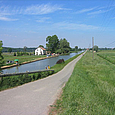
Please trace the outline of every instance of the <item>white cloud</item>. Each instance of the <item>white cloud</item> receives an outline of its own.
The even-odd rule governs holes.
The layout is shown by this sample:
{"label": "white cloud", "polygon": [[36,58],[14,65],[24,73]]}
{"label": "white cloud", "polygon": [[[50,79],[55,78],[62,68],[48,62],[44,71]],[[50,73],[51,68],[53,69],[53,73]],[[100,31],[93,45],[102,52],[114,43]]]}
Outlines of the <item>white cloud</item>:
{"label": "white cloud", "polygon": [[95,9],[97,7],[92,7],[94,8],[83,9],[76,12],[76,14],[79,14],[91,11]]}
{"label": "white cloud", "polygon": [[17,21],[19,19],[12,19],[5,17],[1,17],[0,15],[0,20],[5,21]]}
{"label": "white cloud", "polygon": [[51,13],[59,10],[63,10],[60,6],[54,5],[53,6],[48,4],[44,5],[43,4],[41,5],[35,5],[27,7],[24,11],[24,14],[32,15],[45,14]]}
{"label": "white cloud", "polygon": [[44,22],[50,19],[50,17],[41,17],[43,18],[39,18],[39,19],[35,21],[43,23]]}
{"label": "white cloud", "polygon": [[100,10],[88,13],[88,15],[95,15],[100,14],[111,11],[113,9],[108,9],[110,10]]}
{"label": "white cloud", "polygon": [[9,6],[0,6],[0,15],[12,15],[19,14],[32,15],[47,14],[52,13],[56,11],[63,10],[68,10],[57,5],[43,4],[41,5],[34,5],[26,7],[13,7],[13,8]]}
{"label": "white cloud", "polygon": [[[40,15],[52,13],[57,11],[66,10],[68,9],[64,8],[60,7],[62,6],[54,5],[46,4],[43,4],[39,5],[35,5],[24,7],[18,7],[4,6],[0,6],[0,20],[9,21],[15,21],[18,19],[12,19],[8,18],[9,16],[16,15]],[[41,22],[43,22],[48,19],[50,18],[43,18],[36,21]]]}
{"label": "white cloud", "polygon": [[65,31],[65,29],[70,30],[92,30],[99,29],[99,27],[91,25],[83,24],[72,23],[66,22],[61,22],[53,24],[53,27],[60,29],[64,29]]}

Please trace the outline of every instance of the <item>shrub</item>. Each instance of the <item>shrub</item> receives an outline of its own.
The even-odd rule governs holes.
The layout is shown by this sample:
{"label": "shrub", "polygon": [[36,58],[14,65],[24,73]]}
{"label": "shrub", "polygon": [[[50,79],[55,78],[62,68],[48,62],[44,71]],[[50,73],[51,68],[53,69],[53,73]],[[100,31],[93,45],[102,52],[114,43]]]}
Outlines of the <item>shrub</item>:
{"label": "shrub", "polygon": [[55,63],[58,64],[64,63],[64,59],[60,59]]}

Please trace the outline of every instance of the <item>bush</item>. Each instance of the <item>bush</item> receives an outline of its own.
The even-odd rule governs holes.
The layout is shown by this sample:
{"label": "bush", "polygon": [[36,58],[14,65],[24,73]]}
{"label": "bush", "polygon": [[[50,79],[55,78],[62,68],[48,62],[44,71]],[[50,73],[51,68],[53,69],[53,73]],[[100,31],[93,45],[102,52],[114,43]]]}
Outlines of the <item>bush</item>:
{"label": "bush", "polygon": [[64,63],[64,59],[60,59],[55,63],[58,64]]}
{"label": "bush", "polygon": [[14,56],[16,56],[16,53],[14,51]]}

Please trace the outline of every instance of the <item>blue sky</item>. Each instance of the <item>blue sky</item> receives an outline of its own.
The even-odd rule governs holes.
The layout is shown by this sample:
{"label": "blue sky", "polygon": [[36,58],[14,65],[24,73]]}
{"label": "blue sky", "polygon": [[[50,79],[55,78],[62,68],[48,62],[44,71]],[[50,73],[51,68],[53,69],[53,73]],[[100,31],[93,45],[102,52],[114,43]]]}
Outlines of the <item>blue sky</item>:
{"label": "blue sky", "polygon": [[65,38],[70,42],[70,46],[73,47],[78,46],[81,48],[85,48],[92,47],[92,37],[94,37],[94,44],[99,46],[100,47],[115,47],[115,28],[114,30],[115,24],[115,1],[113,0],[0,0],[0,38],[3,42],[3,46],[6,47],[21,47],[23,48],[24,46],[29,47],[36,47],[40,45],[41,44],[45,46],[46,44],[46,37],[48,36],[57,35],[59,39],[64,38]]}

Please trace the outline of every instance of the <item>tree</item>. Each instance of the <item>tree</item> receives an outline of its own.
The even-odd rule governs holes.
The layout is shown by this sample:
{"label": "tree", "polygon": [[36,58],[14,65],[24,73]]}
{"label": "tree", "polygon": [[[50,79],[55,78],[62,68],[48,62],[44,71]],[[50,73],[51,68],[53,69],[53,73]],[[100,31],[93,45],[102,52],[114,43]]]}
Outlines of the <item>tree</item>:
{"label": "tree", "polygon": [[44,46],[43,45],[39,45],[39,47],[43,47],[44,49]]}
{"label": "tree", "polygon": [[48,36],[46,39],[47,44],[46,42],[46,44],[47,50],[51,51],[53,53],[58,49],[59,45],[59,40],[57,36],[55,35],[51,36]]}
{"label": "tree", "polygon": [[26,52],[27,47],[25,45],[24,48],[24,52]]}
{"label": "tree", "polygon": [[75,51],[78,51],[78,46],[75,46]]}
{"label": "tree", "polygon": [[98,51],[98,46],[96,44],[94,47],[94,51],[98,52],[96,51]]}
{"label": "tree", "polygon": [[2,64],[3,66],[3,61],[2,50],[2,46],[3,44],[1,40],[0,42],[0,71],[1,69]]}
{"label": "tree", "polygon": [[69,42],[64,38],[65,39],[60,39],[60,43],[59,48],[60,48],[62,53],[68,53],[70,50]]}
{"label": "tree", "polygon": [[10,54],[12,52],[12,48],[9,48],[8,51]]}

